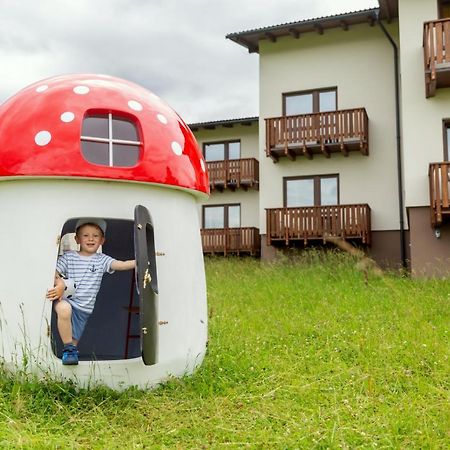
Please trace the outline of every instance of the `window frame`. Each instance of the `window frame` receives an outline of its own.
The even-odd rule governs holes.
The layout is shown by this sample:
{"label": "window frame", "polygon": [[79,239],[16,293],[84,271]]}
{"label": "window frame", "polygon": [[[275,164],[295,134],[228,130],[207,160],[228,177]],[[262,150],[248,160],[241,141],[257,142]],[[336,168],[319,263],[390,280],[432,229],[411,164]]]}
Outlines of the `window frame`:
{"label": "window frame", "polygon": [[443,155],[444,161],[448,161],[449,159],[449,150],[448,146],[447,133],[450,133],[450,118],[446,118],[442,120],[443,132]]}
{"label": "window frame", "polygon": [[[229,145],[235,143],[239,143],[239,156],[238,160],[241,159],[241,140],[239,139],[232,139],[230,140],[210,141],[202,143],[202,148],[203,156],[206,162],[223,161],[230,160],[229,157]],[[209,145],[217,145],[219,144],[223,144],[224,146],[224,159],[220,160],[212,160],[210,161],[206,159],[206,146]]]}
{"label": "window frame", "polygon": [[[82,128],[85,119],[93,118],[108,119],[108,138],[89,136],[80,134],[80,143],[84,142],[93,142],[105,144],[108,144],[108,165],[95,163],[87,159],[81,149],[82,157],[91,164],[106,167],[122,169],[135,167],[138,163],[142,156],[142,152],[141,148],[143,144],[142,137],[141,139],[142,134],[137,122],[133,118],[110,112],[93,111],[89,112],[83,117]],[[136,162],[131,166],[124,166],[114,165],[114,153],[113,148],[114,144],[134,146],[138,148],[138,156]],[[134,126],[138,140],[135,141],[113,138],[113,119],[120,120],[125,120],[129,122]]]}
{"label": "window frame", "polygon": [[282,112],[283,116],[286,116],[286,98],[289,97],[312,94],[313,96],[313,110],[310,114],[320,113],[320,93],[329,92],[335,92],[335,110],[338,110],[338,91],[337,86],[332,86],[334,87],[319,88],[307,90],[299,91],[288,92],[282,93]]}
{"label": "window frame", "polygon": [[[441,19],[450,18],[450,0],[437,0],[438,18]],[[444,12],[445,10],[449,11],[449,14],[445,14]]]}
{"label": "window frame", "polygon": [[[235,228],[242,228],[241,217],[241,203],[227,203],[225,204],[220,204],[202,205],[202,229],[226,229],[230,228],[229,225],[229,210],[228,212],[229,207],[234,207],[239,206],[239,227],[232,227]],[[223,207],[224,221],[223,220],[224,225],[223,228],[205,228],[205,209],[214,207]]]}
{"label": "window frame", "polygon": [[302,180],[313,180],[314,184],[314,202],[311,206],[323,206],[321,203],[321,188],[320,183],[321,179],[332,178],[336,178],[337,182],[337,205],[341,204],[340,203],[340,185],[339,174],[322,174],[318,175],[297,176],[291,177],[283,177],[283,206],[287,209],[287,185],[289,181]]}

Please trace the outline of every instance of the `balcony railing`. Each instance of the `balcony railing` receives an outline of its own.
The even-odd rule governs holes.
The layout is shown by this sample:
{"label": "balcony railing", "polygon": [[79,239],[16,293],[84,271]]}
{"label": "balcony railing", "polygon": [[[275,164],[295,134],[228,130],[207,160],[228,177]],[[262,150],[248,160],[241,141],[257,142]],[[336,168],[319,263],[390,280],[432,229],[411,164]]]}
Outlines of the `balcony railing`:
{"label": "balcony railing", "polygon": [[434,96],[436,88],[446,87],[450,87],[450,19],[442,19],[424,23],[423,39],[424,57],[425,83],[426,97]]}
{"label": "balcony railing", "polygon": [[429,166],[429,179],[430,201],[431,223],[433,227],[438,227],[448,219],[450,221],[450,162],[442,162],[440,163],[431,163]]}
{"label": "balcony railing", "polygon": [[314,154],[322,154],[329,158],[330,153],[339,152],[347,156],[349,151],[357,150],[368,156],[369,129],[367,112],[364,108],[351,109],[291,116],[286,116],[266,119],[266,155],[271,157],[276,162],[281,157],[285,156],[292,159],[299,155],[304,155],[311,159]]}
{"label": "balcony railing", "polygon": [[229,188],[233,190],[241,187],[245,189],[252,188],[258,189],[259,185],[259,161],[253,158],[248,158],[244,159],[216,161],[207,162],[207,165],[211,189],[217,189],[221,190]]}
{"label": "balcony railing", "polygon": [[283,242],[287,245],[294,242],[303,241],[305,245],[311,240],[323,240],[327,236],[332,236],[360,240],[364,244],[370,245],[371,237],[370,207],[366,204],[353,204],[351,205],[342,205],[299,207],[266,209],[267,231],[267,244],[271,245],[277,242]]}
{"label": "balcony railing", "polygon": [[201,230],[202,243],[203,247],[203,253],[208,254],[239,254],[246,253],[252,255],[256,255],[260,253],[260,238],[259,229],[252,227],[245,227],[243,228],[206,229]]}

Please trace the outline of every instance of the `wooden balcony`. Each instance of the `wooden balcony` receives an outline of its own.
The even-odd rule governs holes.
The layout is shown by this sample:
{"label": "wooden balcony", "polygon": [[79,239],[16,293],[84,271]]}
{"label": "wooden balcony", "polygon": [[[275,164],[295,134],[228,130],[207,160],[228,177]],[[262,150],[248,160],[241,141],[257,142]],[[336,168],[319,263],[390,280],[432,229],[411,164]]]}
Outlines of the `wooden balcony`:
{"label": "wooden balcony", "polygon": [[437,88],[450,87],[450,18],[431,21],[424,23],[423,39],[424,57],[425,84],[426,98],[434,96]]}
{"label": "wooden balcony", "polygon": [[370,207],[366,204],[354,204],[350,205],[341,205],[283,208],[266,209],[267,233],[267,244],[281,243],[290,244],[303,241],[305,246],[310,241],[323,240],[326,235],[361,241],[363,244],[370,245],[371,237]]}
{"label": "wooden balcony", "polygon": [[207,165],[211,190],[217,189],[220,190],[229,189],[234,190],[238,188],[242,188],[246,190],[249,188],[259,189],[259,161],[253,158],[245,158],[247,159],[215,161],[207,162]]}
{"label": "wooden balcony", "polygon": [[266,155],[271,157],[276,163],[280,157],[287,157],[293,160],[299,155],[303,155],[310,159],[316,154],[321,154],[330,158],[330,154],[338,152],[348,157],[349,151],[360,151],[363,155],[368,155],[369,130],[367,114],[365,108],[352,109],[301,115],[279,117],[266,119]]}
{"label": "wooden balcony", "polygon": [[439,227],[445,222],[450,221],[450,197],[449,193],[450,189],[450,162],[433,163],[429,164],[429,181],[430,201],[431,223],[433,227]]}
{"label": "wooden balcony", "polygon": [[256,255],[260,253],[260,238],[259,229],[252,227],[246,227],[242,228],[208,229],[202,229],[201,233],[203,249],[203,253],[208,254],[221,254],[225,255],[230,254],[245,254]]}

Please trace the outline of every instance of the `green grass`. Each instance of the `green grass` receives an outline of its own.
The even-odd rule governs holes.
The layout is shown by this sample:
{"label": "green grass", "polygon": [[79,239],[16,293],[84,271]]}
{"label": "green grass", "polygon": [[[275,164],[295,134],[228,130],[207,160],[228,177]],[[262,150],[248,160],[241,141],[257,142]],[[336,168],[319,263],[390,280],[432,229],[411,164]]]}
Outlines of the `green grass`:
{"label": "green grass", "polygon": [[449,316],[450,288],[448,280],[415,280],[390,274],[382,278],[370,276],[367,284],[352,259],[345,255],[330,252],[326,258],[311,252],[291,260],[268,265],[251,259],[208,259],[206,263],[209,303],[209,350],[203,365],[192,377],[171,381],[153,392],[130,390],[119,394],[105,388],[79,392],[71,385],[53,382],[41,383],[3,376],[0,381],[0,448],[278,448],[360,448],[445,449],[450,447],[449,382]]}

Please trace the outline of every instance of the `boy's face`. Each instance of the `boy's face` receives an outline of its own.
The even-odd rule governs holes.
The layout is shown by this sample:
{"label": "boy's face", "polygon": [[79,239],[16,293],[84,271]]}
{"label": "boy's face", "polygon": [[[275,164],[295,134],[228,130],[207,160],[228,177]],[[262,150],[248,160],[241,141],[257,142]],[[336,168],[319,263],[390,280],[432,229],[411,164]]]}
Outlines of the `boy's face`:
{"label": "boy's face", "polygon": [[76,242],[80,245],[80,252],[91,255],[96,253],[99,247],[103,244],[105,240],[102,232],[100,228],[94,225],[86,224],[78,228],[77,233],[75,237]]}

